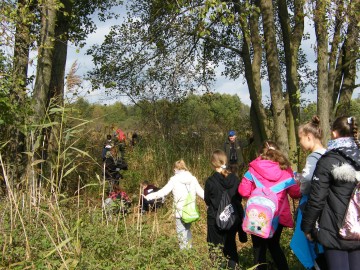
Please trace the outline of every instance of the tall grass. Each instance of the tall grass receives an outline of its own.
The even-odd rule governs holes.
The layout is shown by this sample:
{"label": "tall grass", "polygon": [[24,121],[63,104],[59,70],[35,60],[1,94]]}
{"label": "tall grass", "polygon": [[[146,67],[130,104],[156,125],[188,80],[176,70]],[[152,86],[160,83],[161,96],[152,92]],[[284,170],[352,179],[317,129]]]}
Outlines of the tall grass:
{"label": "tall grass", "polygon": [[[222,147],[223,141],[218,136],[194,137],[182,134],[176,134],[170,138],[156,137],[143,137],[139,144],[132,148],[128,148],[126,154],[129,170],[123,173],[125,178],[121,180],[121,185],[132,198],[131,212],[125,215],[121,213],[114,214],[107,212],[104,206],[108,184],[104,179],[100,157],[102,142],[98,139],[103,136],[86,127],[89,122],[70,118],[66,114],[66,110],[58,110],[61,116],[59,123],[53,123],[59,132],[55,138],[57,149],[53,149],[54,155],[47,160],[33,162],[30,172],[21,180],[8,177],[8,164],[4,164],[1,154],[0,161],[3,178],[6,184],[6,194],[0,199],[0,269],[195,269],[218,269],[209,259],[206,238],[206,207],[203,201],[198,200],[202,219],[192,225],[193,241],[193,249],[185,251],[179,251],[172,211],[172,199],[167,197],[165,206],[152,213],[141,214],[138,206],[140,182],[147,179],[162,188],[172,174],[173,163],[182,157],[202,186],[211,172],[209,161],[210,154],[214,149]],[[249,269],[253,266],[251,251],[251,242],[244,244],[238,243],[241,269]],[[301,269],[288,248],[292,230],[285,230],[283,242],[291,269]],[[38,175],[38,162],[44,162],[41,181],[34,181],[34,176]],[[22,185],[13,185],[21,181]]]}

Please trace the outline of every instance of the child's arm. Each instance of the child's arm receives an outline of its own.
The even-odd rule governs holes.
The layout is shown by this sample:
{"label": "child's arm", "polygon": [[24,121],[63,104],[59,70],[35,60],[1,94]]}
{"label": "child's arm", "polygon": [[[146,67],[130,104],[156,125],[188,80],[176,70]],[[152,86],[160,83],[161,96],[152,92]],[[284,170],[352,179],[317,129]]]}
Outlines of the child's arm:
{"label": "child's arm", "polygon": [[167,195],[172,191],[174,184],[172,180],[172,178],[170,178],[169,182],[161,189],[156,192],[151,193],[145,196],[144,195],[145,199],[149,200],[153,200],[159,198],[165,197]]}
{"label": "child's arm", "polygon": [[196,194],[203,199],[204,199],[204,191],[202,187],[200,185],[197,179],[195,177],[195,186]]}
{"label": "child's arm", "polygon": [[253,182],[245,176],[247,174],[245,174],[241,181],[241,182],[238,188],[238,192],[242,197],[247,198],[250,196],[253,189]]}

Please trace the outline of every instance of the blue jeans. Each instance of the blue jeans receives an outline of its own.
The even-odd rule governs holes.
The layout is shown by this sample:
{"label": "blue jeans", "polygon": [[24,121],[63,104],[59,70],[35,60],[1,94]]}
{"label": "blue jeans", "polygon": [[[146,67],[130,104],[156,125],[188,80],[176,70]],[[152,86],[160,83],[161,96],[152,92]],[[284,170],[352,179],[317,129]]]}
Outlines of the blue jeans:
{"label": "blue jeans", "polygon": [[184,249],[191,248],[192,246],[191,239],[192,241],[192,236],[190,228],[191,227],[191,223],[185,223],[180,219],[182,218],[176,218],[176,230],[179,242],[180,249]]}

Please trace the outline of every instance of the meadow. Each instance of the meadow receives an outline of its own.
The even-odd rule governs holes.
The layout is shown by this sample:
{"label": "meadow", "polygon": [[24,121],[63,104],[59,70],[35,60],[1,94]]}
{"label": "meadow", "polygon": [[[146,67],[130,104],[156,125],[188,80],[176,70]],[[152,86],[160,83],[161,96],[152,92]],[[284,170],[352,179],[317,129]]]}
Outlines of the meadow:
{"label": "meadow", "polygon": [[[59,189],[53,188],[54,184],[60,182],[51,178],[39,181],[30,178],[31,174],[21,181],[17,181],[7,174],[6,165],[2,161],[4,192],[0,201],[0,269],[180,269],[218,269],[221,259],[215,264],[209,260],[206,239],[206,205],[200,198],[197,202],[201,213],[201,219],[192,225],[193,241],[193,249],[185,251],[179,250],[175,232],[175,223],[172,214],[172,199],[170,194],[166,199],[165,205],[155,212],[140,214],[139,206],[140,183],[146,179],[162,188],[172,173],[173,161],[183,157],[189,165],[191,171],[203,187],[207,177],[212,173],[208,159],[212,150],[222,145],[221,139],[215,136],[197,137],[189,140],[187,135],[181,135],[170,142],[157,138],[143,136],[139,144],[132,148],[127,147],[126,158],[130,168],[123,172],[124,177],[121,181],[121,187],[128,193],[132,200],[130,211],[127,215],[107,213],[102,205],[107,196],[108,184],[103,177],[99,150],[102,142],[98,135],[87,137],[86,152],[73,147],[61,156],[67,160],[70,156],[75,169],[68,168],[68,173],[54,173],[62,166],[53,166],[48,170],[53,171],[52,175],[63,175],[60,181],[65,188]],[[250,269],[254,267],[252,260],[251,240],[249,236],[246,244],[238,242],[239,264],[241,269]],[[291,269],[303,269],[290,250],[289,245],[293,230],[285,229],[281,242]],[[269,270],[275,268],[269,257]],[[79,147],[85,142],[77,142]],[[59,163],[68,164],[58,159]]]}

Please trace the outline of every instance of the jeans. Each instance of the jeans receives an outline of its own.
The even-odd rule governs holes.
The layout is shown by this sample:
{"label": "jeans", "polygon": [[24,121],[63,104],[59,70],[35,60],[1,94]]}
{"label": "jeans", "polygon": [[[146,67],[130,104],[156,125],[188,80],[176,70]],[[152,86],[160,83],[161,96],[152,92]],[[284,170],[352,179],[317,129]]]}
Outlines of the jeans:
{"label": "jeans", "polygon": [[179,242],[180,249],[184,249],[191,248],[192,246],[191,239],[192,241],[192,236],[190,228],[191,227],[191,223],[185,223],[180,219],[182,218],[176,218],[176,230]]}

